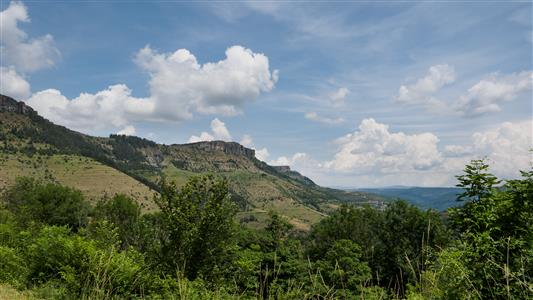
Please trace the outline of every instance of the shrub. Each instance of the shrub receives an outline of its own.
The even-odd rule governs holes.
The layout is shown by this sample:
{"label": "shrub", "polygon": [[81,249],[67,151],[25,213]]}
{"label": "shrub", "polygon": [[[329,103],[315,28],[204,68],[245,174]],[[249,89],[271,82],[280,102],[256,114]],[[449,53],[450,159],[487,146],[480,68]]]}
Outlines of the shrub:
{"label": "shrub", "polygon": [[78,235],[72,235],[67,227],[44,227],[30,246],[27,259],[29,264],[29,277],[34,285],[40,286],[54,283],[65,288],[71,296],[78,298],[107,298],[112,296],[129,297],[142,295],[145,290],[152,290],[153,278],[143,273],[144,263],[143,256],[135,251],[121,252],[112,247],[105,249],[99,249],[94,241],[88,240]]}
{"label": "shrub", "polygon": [[88,220],[88,214],[90,210],[90,206],[79,190],[74,189],[51,183],[46,184],[40,183],[30,178],[21,177],[16,179],[16,184],[6,191],[3,196],[3,201],[8,209],[16,215],[21,224],[26,226],[35,222],[61,226],[65,225],[75,230],[86,225]]}
{"label": "shrub", "polygon": [[110,199],[105,198],[100,201],[95,208],[94,212],[96,220],[105,220],[116,226],[118,233],[118,238],[121,240],[120,249],[126,249],[130,246],[138,243],[138,231],[139,233],[138,223],[140,216],[140,207],[135,201],[126,195],[119,194]]}
{"label": "shrub", "polygon": [[4,283],[8,283],[16,287],[24,287],[28,273],[28,269],[25,262],[24,258],[19,255],[15,249],[7,247],[0,246],[0,282]]}

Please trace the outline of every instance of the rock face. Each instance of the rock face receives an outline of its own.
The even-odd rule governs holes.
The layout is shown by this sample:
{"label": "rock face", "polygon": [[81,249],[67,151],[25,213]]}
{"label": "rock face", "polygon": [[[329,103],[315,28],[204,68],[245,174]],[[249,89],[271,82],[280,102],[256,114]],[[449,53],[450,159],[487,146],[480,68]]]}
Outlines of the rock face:
{"label": "rock face", "polygon": [[274,168],[278,171],[284,173],[290,172],[291,171],[290,166],[271,166]]}
{"label": "rock face", "polygon": [[172,145],[179,148],[180,147],[194,148],[199,150],[208,151],[221,151],[228,154],[245,156],[250,159],[255,158],[255,150],[247,148],[235,142],[213,141],[206,141],[204,142],[200,142],[188,144],[180,145]]}
{"label": "rock face", "polygon": [[290,166],[271,166],[277,171],[286,175],[290,177],[308,185],[315,185],[315,184],[312,180],[307,177],[302,175],[298,172],[290,169]]}
{"label": "rock face", "polygon": [[21,101],[17,101],[14,99],[7,96],[3,95],[0,94],[0,112],[9,112],[28,115],[30,114],[34,114],[35,113],[33,109],[25,104],[25,103]]}

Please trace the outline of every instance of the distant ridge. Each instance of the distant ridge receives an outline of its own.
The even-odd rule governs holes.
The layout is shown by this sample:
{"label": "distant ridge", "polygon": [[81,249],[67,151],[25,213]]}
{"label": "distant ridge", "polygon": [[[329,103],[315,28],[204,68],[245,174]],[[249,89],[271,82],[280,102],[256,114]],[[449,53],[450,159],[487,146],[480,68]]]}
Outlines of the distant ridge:
{"label": "distant ridge", "polygon": [[424,209],[434,209],[439,211],[443,211],[451,207],[458,206],[462,204],[456,200],[458,194],[462,193],[463,189],[455,187],[417,187],[397,186],[395,187],[373,188],[353,189],[355,190],[377,194],[392,199],[400,199],[405,200]]}

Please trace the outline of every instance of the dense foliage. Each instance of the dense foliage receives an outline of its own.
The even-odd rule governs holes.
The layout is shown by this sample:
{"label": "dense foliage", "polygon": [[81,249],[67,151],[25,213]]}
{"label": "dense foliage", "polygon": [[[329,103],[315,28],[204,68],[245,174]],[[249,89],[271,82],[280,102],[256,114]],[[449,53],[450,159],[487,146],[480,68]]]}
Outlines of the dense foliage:
{"label": "dense foliage", "polygon": [[272,213],[265,229],[255,230],[237,225],[234,221],[237,210],[226,181],[213,175],[196,176],[182,187],[164,181],[155,200],[160,209],[155,213],[143,214],[135,200],[123,195],[103,199],[92,208],[78,190],[22,177],[3,193],[0,211],[0,283],[27,290],[37,297],[62,299],[69,298],[232,299],[236,298],[285,299],[476,299],[532,299],[533,292],[533,171],[522,172],[522,178],[508,181],[496,188],[498,180],[488,172],[488,166],[482,161],[474,161],[459,178],[459,184],[464,190],[465,205],[441,214],[431,210],[423,211],[402,201],[391,202],[384,208],[342,206],[313,227],[310,232],[297,232],[283,216]]}

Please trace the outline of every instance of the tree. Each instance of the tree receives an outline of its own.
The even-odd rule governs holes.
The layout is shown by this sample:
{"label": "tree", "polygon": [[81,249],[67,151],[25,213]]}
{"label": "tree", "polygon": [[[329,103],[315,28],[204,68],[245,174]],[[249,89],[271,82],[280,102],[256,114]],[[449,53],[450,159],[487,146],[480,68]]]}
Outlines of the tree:
{"label": "tree", "polygon": [[372,280],[371,271],[366,262],[361,261],[361,248],[355,243],[350,240],[342,239],[335,242],[326,253],[325,257],[317,262],[317,266],[325,280],[327,285],[338,289],[345,290],[345,298],[347,290],[353,294],[357,295],[366,282]]}
{"label": "tree", "polygon": [[465,191],[458,196],[457,200],[460,201],[465,199],[474,199],[474,201],[479,201],[483,198],[489,196],[492,192],[493,187],[501,182],[494,176],[486,171],[489,167],[489,165],[485,163],[484,159],[479,159],[477,160],[471,160],[471,163],[465,167],[464,174],[456,177],[459,182],[456,186],[463,188]]}
{"label": "tree", "polygon": [[171,272],[181,271],[188,279],[193,279],[200,275],[216,279],[216,273],[225,262],[228,251],[235,243],[233,239],[234,231],[236,227],[233,220],[236,213],[236,206],[231,202],[227,181],[210,174],[190,178],[183,188],[178,189],[175,183],[169,183],[163,182],[160,196],[155,199],[161,211],[162,219],[162,229],[165,233],[161,242],[161,253],[160,258],[167,269]]}
{"label": "tree", "polygon": [[270,222],[265,228],[271,237],[274,248],[274,250],[278,248],[281,244],[288,236],[289,232],[293,227],[288,221],[278,214],[270,210],[269,214],[270,218]]}
{"label": "tree", "polygon": [[3,196],[3,200],[8,210],[12,211],[23,225],[28,225],[33,222],[60,226],[67,225],[75,231],[87,224],[90,205],[79,190],[51,183],[44,184],[30,178],[22,177],[17,179],[16,184],[7,190]]}
{"label": "tree", "polygon": [[140,207],[134,200],[127,196],[122,194],[117,194],[111,199],[104,198],[103,200],[98,203],[95,209],[95,216],[97,220],[107,220],[117,227],[118,231],[118,235],[121,242],[121,248],[125,250],[128,246],[133,245],[137,242],[138,232],[138,221],[140,217]]}
{"label": "tree", "polygon": [[361,257],[371,268],[374,281],[384,287],[394,288],[396,294],[403,295],[406,284],[416,279],[415,271],[423,269],[425,261],[430,250],[442,247],[448,242],[448,235],[438,213],[430,210],[424,212],[414,206],[402,201],[395,201],[388,204],[385,210],[381,211],[370,207],[360,208],[344,206],[314,226],[310,234],[309,253],[312,258],[319,260],[326,256],[329,250],[329,246],[340,240],[350,240],[361,247]]}
{"label": "tree", "polygon": [[[533,170],[522,172],[523,179],[508,180],[501,189],[493,189],[492,185],[499,181],[491,174],[480,172],[473,172],[463,176],[465,181],[476,182],[476,188],[469,191],[476,200],[468,202],[462,207],[454,208],[449,210],[451,223],[461,240],[461,252],[466,266],[471,274],[469,279],[476,287],[482,298],[507,298],[513,295],[517,298],[531,299],[533,289],[530,284],[533,279],[533,225],[531,221],[533,217]],[[480,170],[487,170],[487,165],[478,166]]]}

